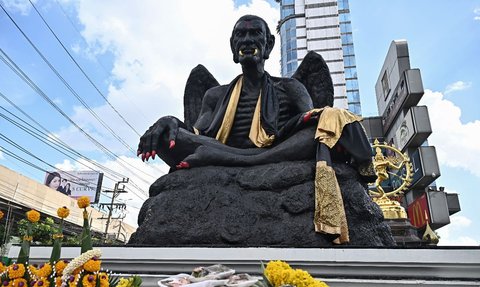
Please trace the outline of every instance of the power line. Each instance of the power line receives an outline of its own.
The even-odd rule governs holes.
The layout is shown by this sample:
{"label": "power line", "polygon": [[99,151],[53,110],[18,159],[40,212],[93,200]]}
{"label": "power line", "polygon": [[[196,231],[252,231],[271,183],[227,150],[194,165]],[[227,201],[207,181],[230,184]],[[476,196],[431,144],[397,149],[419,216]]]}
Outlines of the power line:
{"label": "power line", "polygon": [[[74,121],[56,104],[24,73],[22,69],[15,64],[0,47],[0,59],[25,82],[38,94],[53,107],[83,134],[93,143],[106,154],[111,158],[115,160],[118,159],[118,164],[120,165],[134,174],[128,167],[123,164],[124,161],[128,166],[129,164],[94,138],[84,130]],[[152,176],[139,169],[134,166],[130,165],[131,167],[144,174],[152,178]],[[139,179],[143,181],[148,184],[144,179],[139,177]]]}
{"label": "power line", "polygon": [[43,54],[30,39],[19,26],[16,22],[6,10],[0,2],[1,7],[11,21],[37,53],[67,88],[77,99],[92,115],[102,126],[106,129],[123,145],[132,153],[136,156],[135,150],[128,145],[121,137],[116,134],[114,130],[99,117],[97,113],[90,108],[90,107],[80,96],[68,83],[61,75],[57,70]]}
{"label": "power line", "polygon": [[31,0],[29,0],[30,3],[34,9],[40,17],[45,25],[46,25],[55,38],[69,56],[70,58],[75,64],[90,83],[96,90],[99,94],[106,102],[115,112],[139,137],[141,136],[133,127],[115,108],[108,100],[107,98],[94,83],[91,79],[85,72],[84,70],[78,63],[55,33]]}
{"label": "power line", "polygon": [[[0,116],[12,124],[16,126],[30,135],[41,141],[47,145],[58,151],[66,156],[92,170],[92,168],[84,163],[76,159],[70,155],[64,152],[65,151],[83,158],[92,164],[98,167],[104,171],[112,173],[118,177],[123,178],[124,176],[102,165],[97,163],[77,152],[67,145],[63,143],[63,145],[57,142],[53,141],[49,141],[42,137],[43,133],[37,129],[31,126],[31,129],[0,112]],[[26,124],[27,123],[2,107],[0,108]],[[138,185],[134,184],[134,187],[144,195],[146,195],[143,189],[139,188]],[[116,181],[117,179],[108,176],[108,173],[104,175],[111,180]],[[136,193],[137,192],[131,191],[141,199],[144,199]],[[0,91],[0,96],[4,97],[4,96]],[[60,150],[61,147],[64,151]]]}

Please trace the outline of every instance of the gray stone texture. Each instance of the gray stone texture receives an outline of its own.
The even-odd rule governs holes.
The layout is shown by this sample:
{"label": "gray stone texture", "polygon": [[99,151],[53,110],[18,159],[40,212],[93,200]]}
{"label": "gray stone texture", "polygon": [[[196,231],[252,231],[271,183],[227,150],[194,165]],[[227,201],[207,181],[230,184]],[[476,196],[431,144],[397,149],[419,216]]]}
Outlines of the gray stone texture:
{"label": "gray stone texture", "polygon": [[[138,220],[139,227],[130,240],[129,245],[149,245],[167,247],[195,246],[222,247],[258,247],[262,246],[279,247],[327,247],[332,245],[330,237],[315,232],[313,223],[314,209],[314,189],[315,161],[287,162],[250,167],[202,167],[176,171],[161,177],[150,187],[150,197],[144,204],[140,212]],[[360,183],[357,172],[347,164],[333,164],[342,193],[349,227],[350,241],[349,245],[362,246],[391,246],[395,245],[389,226],[384,223],[382,213],[378,206],[371,201],[364,186]]]}

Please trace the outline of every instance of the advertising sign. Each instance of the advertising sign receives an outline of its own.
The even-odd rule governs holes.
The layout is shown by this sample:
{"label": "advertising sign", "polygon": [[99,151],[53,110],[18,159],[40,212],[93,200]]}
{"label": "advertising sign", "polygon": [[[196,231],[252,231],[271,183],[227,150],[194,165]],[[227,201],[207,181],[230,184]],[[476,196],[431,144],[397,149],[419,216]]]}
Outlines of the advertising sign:
{"label": "advertising sign", "polygon": [[81,196],[88,196],[93,204],[94,203],[98,202],[103,180],[103,174],[96,171],[53,171],[51,172],[47,172],[45,177],[44,184],[60,192],[73,198],[77,198]]}
{"label": "advertising sign", "polygon": [[427,218],[429,218],[429,214],[430,214],[428,206],[427,197],[426,193],[422,195],[410,204],[407,208],[407,213],[409,218],[412,225],[418,228],[421,228],[427,225]]}

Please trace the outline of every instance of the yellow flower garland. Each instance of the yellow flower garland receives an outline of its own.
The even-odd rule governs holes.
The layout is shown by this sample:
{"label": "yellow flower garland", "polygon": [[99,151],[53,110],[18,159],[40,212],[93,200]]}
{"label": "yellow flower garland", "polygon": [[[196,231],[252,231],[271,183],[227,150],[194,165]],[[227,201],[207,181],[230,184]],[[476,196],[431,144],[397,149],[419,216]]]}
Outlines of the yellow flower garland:
{"label": "yellow flower garland", "polygon": [[52,268],[50,264],[49,263],[45,263],[37,269],[36,273],[34,273],[37,277],[41,277],[45,278],[49,276],[52,272]]}
{"label": "yellow flower garland", "polygon": [[23,278],[18,278],[14,280],[13,281],[12,283],[13,287],[28,287],[28,285],[27,281]]}
{"label": "yellow flower garland", "polygon": [[44,278],[40,278],[34,283],[33,287],[49,287],[50,283],[48,279]]}
{"label": "yellow flower garland", "polygon": [[283,285],[292,285],[298,287],[329,287],[323,282],[315,279],[307,272],[303,270],[299,269],[293,269],[286,263],[282,261],[270,261],[267,265],[264,271],[264,274],[270,283],[275,287],[279,287]]}
{"label": "yellow flower garland", "polygon": [[101,266],[101,260],[94,259],[90,259],[85,263],[83,265],[84,270],[88,272],[96,272],[100,270]]}
{"label": "yellow flower garland", "polygon": [[96,275],[92,274],[87,274],[83,276],[82,281],[83,287],[95,287],[96,285]]}
{"label": "yellow flower garland", "polygon": [[56,273],[57,275],[61,275],[63,274],[63,270],[64,270],[68,263],[68,261],[62,260],[58,261],[55,265]]}
{"label": "yellow flower garland", "polygon": [[7,269],[8,274],[10,279],[14,279],[23,277],[25,273],[25,266],[22,264],[11,264]]}
{"label": "yellow flower garland", "polygon": [[31,209],[33,210],[31,210],[27,212],[26,213],[27,218],[30,222],[35,223],[39,221],[40,219],[40,213],[38,211]]}
{"label": "yellow flower garland", "polygon": [[109,278],[107,274],[108,273],[102,272],[98,275],[100,279],[100,287],[109,287]]}

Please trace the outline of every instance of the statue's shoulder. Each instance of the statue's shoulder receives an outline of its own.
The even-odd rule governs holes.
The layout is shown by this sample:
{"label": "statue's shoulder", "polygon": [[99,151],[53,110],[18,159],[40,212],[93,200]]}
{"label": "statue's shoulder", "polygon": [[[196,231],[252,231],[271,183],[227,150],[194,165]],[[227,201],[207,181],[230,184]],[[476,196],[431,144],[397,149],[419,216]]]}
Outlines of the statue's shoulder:
{"label": "statue's shoulder", "polygon": [[271,76],[271,81],[276,85],[286,87],[302,85],[303,87],[303,85],[300,81],[295,78],[285,77],[275,77]]}
{"label": "statue's shoulder", "polygon": [[280,77],[271,77],[271,81],[273,82],[276,89],[284,91],[289,94],[297,94],[300,92],[307,94],[304,86],[300,81],[294,78]]}
{"label": "statue's shoulder", "polygon": [[206,91],[205,96],[206,97],[213,98],[217,98],[226,93],[228,89],[229,85],[220,85],[211,88]]}

